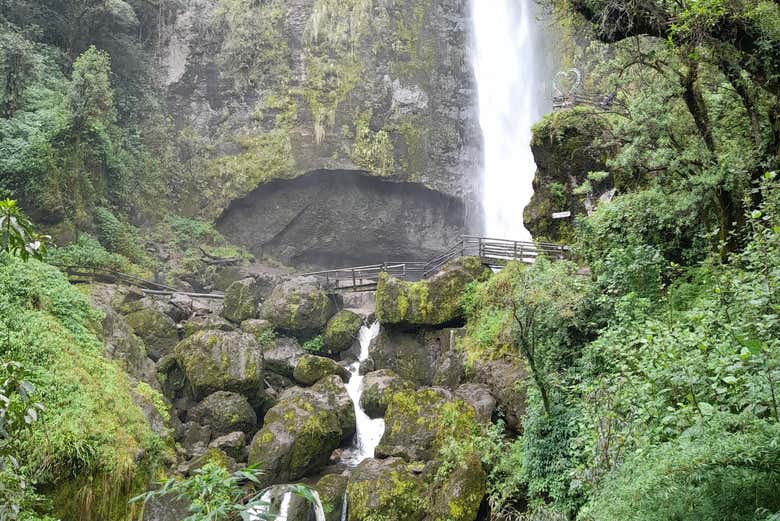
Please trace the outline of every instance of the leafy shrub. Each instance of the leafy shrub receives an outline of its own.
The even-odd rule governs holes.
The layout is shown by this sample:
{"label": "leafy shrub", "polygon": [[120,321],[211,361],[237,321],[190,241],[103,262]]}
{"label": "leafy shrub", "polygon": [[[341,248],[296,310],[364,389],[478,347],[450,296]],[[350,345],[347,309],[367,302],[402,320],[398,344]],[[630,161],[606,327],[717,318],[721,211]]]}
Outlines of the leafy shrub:
{"label": "leafy shrub", "polygon": [[690,428],[679,438],[631,457],[616,474],[605,482],[596,497],[583,508],[578,519],[585,521],[710,521],[714,520],[745,521],[769,519],[772,514],[780,511],[780,426],[748,418],[725,415],[717,415]]}
{"label": "leafy shrub", "polygon": [[321,335],[320,335],[308,340],[303,344],[303,348],[311,352],[321,352],[323,348],[323,340]]}
{"label": "leafy shrub", "polygon": [[121,254],[133,262],[138,263],[142,263],[148,259],[141,243],[140,238],[136,229],[130,225],[121,221],[110,211],[104,208],[95,208],[95,218],[99,241],[109,252]]}
{"label": "leafy shrub", "polygon": [[127,272],[131,271],[130,262],[126,257],[116,253],[110,253],[94,238],[87,234],[81,234],[76,242],[64,247],[53,249],[48,257],[48,261],[55,265],[68,266],[81,266],[90,268],[107,269],[118,271]]}

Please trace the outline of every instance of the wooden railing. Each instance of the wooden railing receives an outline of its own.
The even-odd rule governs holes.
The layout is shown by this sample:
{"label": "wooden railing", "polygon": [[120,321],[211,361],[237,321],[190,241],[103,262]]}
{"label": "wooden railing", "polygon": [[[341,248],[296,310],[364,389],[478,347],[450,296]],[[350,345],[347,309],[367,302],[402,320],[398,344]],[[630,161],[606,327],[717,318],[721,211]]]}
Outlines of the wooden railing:
{"label": "wooden railing", "polygon": [[513,259],[531,264],[540,254],[555,260],[565,259],[570,254],[567,246],[552,243],[519,241],[471,236],[462,236],[460,240],[445,252],[425,262],[403,262],[385,263],[366,266],[342,268],[308,273],[304,275],[320,277],[326,287],[338,290],[351,289],[355,291],[364,291],[374,289],[380,273],[385,272],[397,278],[408,280],[416,280],[431,277],[440,271],[443,266],[453,259],[464,256],[479,257],[484,264],[498,269]]}

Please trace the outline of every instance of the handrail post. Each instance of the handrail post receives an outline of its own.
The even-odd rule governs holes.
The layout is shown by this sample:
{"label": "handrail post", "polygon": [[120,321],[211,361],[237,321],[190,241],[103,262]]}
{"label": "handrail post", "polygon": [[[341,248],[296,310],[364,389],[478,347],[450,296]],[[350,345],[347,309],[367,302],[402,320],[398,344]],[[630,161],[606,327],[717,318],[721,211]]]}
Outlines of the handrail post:
{"label": "handrail post", "polygon": [[356,274],[354,269],[350,270],[352,271],[353,289],[356,289],[357,285],[356,280]]}
{"label": "handrail post", "polygon": [[[517,248],[518,244],[517,241],[514,241],[513,244],[513,260],[519,259],[518,258],[517,252]],[[522,249],[522,246],[521,247]]]}

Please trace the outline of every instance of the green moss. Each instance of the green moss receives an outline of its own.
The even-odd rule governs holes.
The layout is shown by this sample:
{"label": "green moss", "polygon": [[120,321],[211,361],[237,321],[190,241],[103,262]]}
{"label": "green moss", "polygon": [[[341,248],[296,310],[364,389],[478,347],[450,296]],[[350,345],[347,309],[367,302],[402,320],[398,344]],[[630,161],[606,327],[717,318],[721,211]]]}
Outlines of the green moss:
{"label": "green moss", "polygon": [[205,217],[216,217],[227,205],[230,201],[254,189],[260,184],[271,180],[289,178],[295,175],[292,143],[288,131],[283,128],[277,128],[271,131],[250,135],[239,136],[233,139],[243,150],[240,154],[220,157],[208,160],[205,166],[208,186],[202,193],[203,199],[213,201],[206,210],[210,213]]}
{"label": "green moss", "polygon": [[355,164],[372,174],[383,177],[393,175],[395,168],[395,158],[394,145],[390,135],[386,129],[374,131],[370,128],[371,112],[369,111],[359,117],[356,123],[355,134],[355,139],[350,157]]}
{"label": "green moss", "polygon": [[150,386],[145,382],[139,382],[135,388],[135,392],[143,397],[152,404],[159,415],[166,423],[170,421],[170,409],[168,405],[161,394]]}
{"label": "green moss", "polygon": [[490,271],[481,265],[479,259],[466,257],[454,261],[445,267],[443,271],[434,278],[415,282],[409,282],[397,280],[385,274],[380,274],[375,301],[377,317],[382,323],[391,324],[422,325],[441,325],[463,317],[461,297],[470,281],[488,278]]}

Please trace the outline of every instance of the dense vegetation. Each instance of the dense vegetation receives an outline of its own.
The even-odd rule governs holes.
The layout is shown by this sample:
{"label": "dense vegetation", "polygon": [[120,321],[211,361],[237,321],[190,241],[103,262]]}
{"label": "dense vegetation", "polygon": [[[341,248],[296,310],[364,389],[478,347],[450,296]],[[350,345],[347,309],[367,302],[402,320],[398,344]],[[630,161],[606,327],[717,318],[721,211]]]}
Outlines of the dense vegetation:
{"label": "dense vegetation", "polygon": [[[570,158],[586,150],[602,157],[608,171],[588,173],[589,182],[611,181],[617,195],[573,226],[573,261],[512,264],[486,282],[473,283],[463,297],[467,335],[461,344],[470,362],[501,357],[522,358],[528,369],[526,413],[521,436],[509,435],[501,421],[472,436],[442,444],[441,460],[452,463],[478,453],[488,474],[489,503],[495,519],[578,519],[583,521],[718,520],[778,521],[780,512],[780,177],[780,6],[770,0],[544,0],[573,45],[563,51],[569,61],[587,72],[586,88],[616,96],[610,111],[578,109],[550,116],[536,129],[553,135]],[[153,236],[173,253],[170,276],[196,287],[208,285],[215,269],[198,261],[204,247],[215,257],[241,257],[209,224],[172,215],[172,187],[181,186],[187,158],[175,157],[168,136],[171,125],[152,73],[159,34],[146,32],[164,6],[138,0],[0,1],[0,196],[20,199],[35,223],[51,230],[64,246],[53,250],[47,261],[149,274],[157,268],[136,226],[154,222]],[[0,519],[116,518],[128,512],[127,500],[146,489],[172,456],[169,437],[152,431],[137,403],[164,403],[153,389],[133,382],[102,354],[101,317],[59,271],[42,261],[46,243],[10,199],[0,206]],[[167,480],[163,486],[193,497],[193,520],[241,512],[241,484],[253,477],[209,464],[187,481]],[[357,159],[393,169],[383,129],[373,135],[362,115],[357,123]],[[228,41],[225,59],[244,72],[284,65],[274,56],[258,56],[239,42]],[[228,2],[220,12],[227,24],[268,35],[268,27],[245,27],[240,2]],[[561,128],[593,128],[594,141],[569,140]],[[324,341],[318,335],[303,346],[319,353]],[[585,181],[573,195],[586,198],[594,188]],[[318,127],[331,108],[316,110]],[[315,107],[325,103],[316,96],[308,101]]]}
{"label": "dense vegetation", "polygon": [[[780,186],[776,172],[780,155],[777,78],[780,43],[780,11],[776,2],[709,1],[705,2],[572,1],[546,3],[571,34],[570,62],[587,72],[586,89],[615,94],[615,104],[607,111],[584,108],[553,114],[535,129],[560,148],[560,156],[601,155],[610,170],[586,176],[602,182],[607,174],[617,190],[615,198],[575,224],[573,234],[577,264],[590,266],[586,274],[573,264],[538,261],[532,267],[510,266],[485,284],[474,284],[464,298],[469,335],[464,344],[470,359],[521,355],[529,370],[528,409],[521,438],[504,438],[495,429],[450,452],[458,454],[481,448],[490,469],[490,500],[497,518],[609,520],[776,520],[780,514],[780,382]],[[593,190],[587,180],[572,195],[586,197]],[[570,128],[598,130],[571,136]],[[592,143],[579,136],[595,134]]]}

